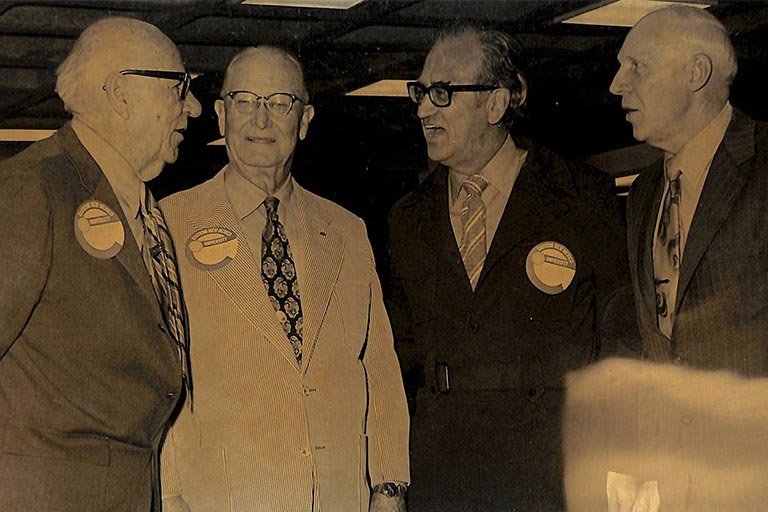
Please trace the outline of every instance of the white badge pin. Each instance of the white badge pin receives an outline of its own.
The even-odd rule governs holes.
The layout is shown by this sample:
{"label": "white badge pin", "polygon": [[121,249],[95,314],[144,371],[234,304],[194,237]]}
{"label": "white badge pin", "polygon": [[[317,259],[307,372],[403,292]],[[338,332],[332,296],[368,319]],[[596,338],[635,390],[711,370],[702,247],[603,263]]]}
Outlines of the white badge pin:
{"label": "white badge pin", "polygon": [[100,259],[109,259],[118,254],[125,242],[125,231],[122,223],[113,210],[99,200],[88,200],[80,205],[76,210],[74,222],[74,230],[76,238],[83,249],[90,255]]}
{"label": "white badge pin", "polygon": [[219,269],[235,258],[238,248],[238,240],[234,232],[227,228],[221,227],[209,227],[195,231],[187,240],[185,246],[185,253],[189,262],[198,269],[207,271]]}
{"label": "white badge pin", "polygon": [[547,241],[537,244],[529,253],[526,260],[526,271],[529,278],[536,288],[549,295],[555,295],[561,293],[571,284],[576,272],[576,261],[569,249],[560,243],[552,241]]}

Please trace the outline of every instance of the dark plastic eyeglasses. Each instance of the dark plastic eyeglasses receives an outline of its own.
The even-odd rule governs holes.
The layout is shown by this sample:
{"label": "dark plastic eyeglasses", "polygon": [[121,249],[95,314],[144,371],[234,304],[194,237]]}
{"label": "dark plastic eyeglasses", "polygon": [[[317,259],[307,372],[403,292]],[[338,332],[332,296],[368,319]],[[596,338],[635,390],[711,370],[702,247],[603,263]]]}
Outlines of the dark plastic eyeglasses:
{"label": "dark plastic eyeglasses", "polygon": [[441,108],[451,106],[453,92],[467,92],[490,91],[500,88],[496,85],[467,84],[463,85],[455,85],[439,82],[426,86],[418,82],[408,82],[407,86],[410,99],[419,106],[426,95],[428,96],[433,105]]}
{"label": "dark plastic eyeglasses", "polygon": [[185,100],[189,91],[191,83],[191,75],[187,72],[152,70],[148,70],[128,69],[120,72],[121,75],[132,75],[164,79],[174,80],[179,82],[179,94],[181,102]]}

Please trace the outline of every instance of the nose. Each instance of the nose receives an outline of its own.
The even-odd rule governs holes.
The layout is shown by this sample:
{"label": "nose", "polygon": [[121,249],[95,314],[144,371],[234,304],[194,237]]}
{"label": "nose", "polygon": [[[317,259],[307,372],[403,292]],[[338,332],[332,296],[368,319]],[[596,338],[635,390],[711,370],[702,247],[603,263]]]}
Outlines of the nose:
{"label": "nose", "polygon": [[615,95],[622,95],[628,91],[629,86],[624,74],[622,66],[617,71],[609,87],[610,92]]}
{"label": "nose", "polygon": [[432,102],[428,95],[425,94],[418,105],[417,112],[417,116],[421,119],[427,118],[437,112],[437,108]]}
{"label": "nose", "polygon": [[264,128],[268,126],[271,120],[270,115],[268,109],[266,105],[266,99],[260,98],[257,102],[255,109],[252,114],[253,118],[253,122],[260,128]]}
{"label": "nose", "polygon": [[201,113],[202,109],[201,105],[192,92],[190,91],[185,99],[184,104],[184,110],[188,116],[194,118],[198,117]]}

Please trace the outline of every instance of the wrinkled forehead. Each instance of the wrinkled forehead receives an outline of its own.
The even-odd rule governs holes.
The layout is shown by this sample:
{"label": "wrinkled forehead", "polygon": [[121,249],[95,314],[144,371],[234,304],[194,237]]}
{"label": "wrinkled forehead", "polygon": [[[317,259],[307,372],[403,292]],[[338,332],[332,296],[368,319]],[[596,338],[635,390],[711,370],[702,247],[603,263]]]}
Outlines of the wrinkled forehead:
{"label": "wrinkled forehead", "polygon": [[425,61],[419,81],[427,86],[437,82],[444,82],[456,84],[472,84],[478,79],[481,67],[482,55],[478,39],[466,37],[451,38],[440,41],[431,49]]}
{"label": "wrinkled forehead", "polygon": [[296,64],[283,54],[269,51],[271,52],[254,53],[239,60],[233,65],[226,76],[224,88],[226,92],[237,90],[247,90],[264,96],[276,92],[284,92],[301,95],[303,88],[301,73]]}

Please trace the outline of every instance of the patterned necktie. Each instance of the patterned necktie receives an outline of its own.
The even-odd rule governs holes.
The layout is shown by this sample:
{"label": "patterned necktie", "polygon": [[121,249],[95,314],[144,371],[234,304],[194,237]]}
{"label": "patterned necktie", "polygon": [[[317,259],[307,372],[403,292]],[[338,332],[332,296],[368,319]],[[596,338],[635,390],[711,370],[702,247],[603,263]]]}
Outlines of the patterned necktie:
{"label": "patterned necktie", "polygon": [[291,345],[298,364],[302,364],[303,320],[297,275],[289,243],[282,224],[279,219],[277,210],[279,202],[278,198],[270,196],[264,200],[266,211],[266,222],[262,238],[262,279],[271,303],[276,311],[276,315]]}
{"label": "patterned necktie", "polygon": [[472,175],[463,182],[461,187],[467,194],[461,208],[463,229],[460,247],[460,253],[473,290],[476,286],[486,257],[486,208],[481,196],[488,183],[481,175]]}
{"label": "patterned necktie", "polygon": [[160,211],[147,188],[144,202],[140,209],[144,238],[142,250],[145,262],[150,270],[154,290],[160,304],[166,326],[177,345],[184,380],[191,406],[192,386],[189,365],[187,321],[179,283],[177,266],[173,244],[161,211]]}
{"label": "patterned necktie", "polygon": [[681,236],[682,228],[680,211],[681,186],[680,181],[681,169],[671,171],[667,168],[666,173],[667,185],[653,253],[656,294],[656,304],[659,327],[666,337],[671,338],[675,306],[674,301],[682,256],[681,245]]}

